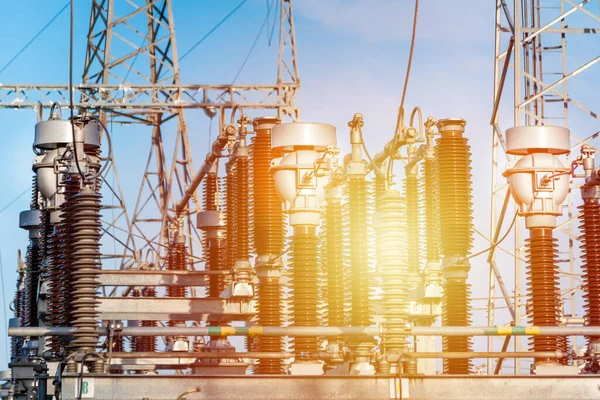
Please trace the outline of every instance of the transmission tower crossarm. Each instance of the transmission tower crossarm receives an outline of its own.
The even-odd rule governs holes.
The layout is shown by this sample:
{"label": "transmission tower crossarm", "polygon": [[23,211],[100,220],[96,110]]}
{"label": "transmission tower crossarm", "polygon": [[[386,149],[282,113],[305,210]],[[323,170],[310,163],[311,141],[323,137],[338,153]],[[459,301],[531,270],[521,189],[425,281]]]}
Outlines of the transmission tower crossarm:
{"label": "transmission tower crossarm", "polygon": [[[180,85],[168,84],[147,84],[133,85],[111,84],[81,84],[72,86],[77,99],[74,106],[81,109],[99,109],[109,111],[129,110],[140,112],[172,111],[174,109],[187,109],[218,108],[222,106],[229,108],[240,106],[244,108],[267,109],[276,109],[294,107],[290,100],[277,98],[279,90],[296,91],[300,85],[293,83],[277,85],[184,84]],[[68,101],[68,84],[53,85],[43,84],[1,84],[0,89],[0,108],[26,109],[36,109],[40,103],[50,105],[57,102],[66,108]],[[167,94],[164,98],[154,101],[153,96],[157,93]]]}

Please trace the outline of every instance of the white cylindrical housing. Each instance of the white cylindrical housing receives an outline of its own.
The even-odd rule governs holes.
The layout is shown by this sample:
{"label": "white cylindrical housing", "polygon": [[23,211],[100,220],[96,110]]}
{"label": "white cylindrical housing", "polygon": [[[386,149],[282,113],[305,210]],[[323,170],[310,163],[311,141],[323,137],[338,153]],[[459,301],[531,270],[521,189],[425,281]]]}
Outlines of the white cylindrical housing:
{"label": "white cylindrical housing", "polygon": [[320,123],[286,123],[275,125],[272,130],[271,139],[271,148],[282,148],[288,151],[300,148],[311,148],[319,151],[323,151],[330,147],[336,147],[337,143],[336,134],[336,128],[332,125]]}
{"label": "white cylindrical housing", "polygon": [[512,197],[519,206],[519,214],[526,217],[526,227],[531,228],[539,227],[546,228],[552,228],[556,226],[556,217],[562,215],[561,206],[568,194],[570,169],[559,160],[556,155],[569,153],[569,132],[566,128],[539,126],[527,126],[508,129],[507,134],[507,153],[523,156],[513,167],[505,171],[504,175],[507,179]]}
{"label": "white cylindrical housing", "polygon": [[516,155],[524,155],[541,152],[556,155],[566,154],[570,152],[570,132],[567,128],[552,126],[543,126],[537,125],[535,126],[523,126],[510,128],[506,132],[506,144],[507,146],[506,153]]}
{"label": "white cylindrical housing", "polygon": [[272,130],[271,143],[271,148],[281,148],[288,152],[284,157],[273,161],[271,170],[274,175],[274,179],[277,191],[284,202],[286,209],[290,215],[290,225],[295,226],[303,225],[316,226],[320,225],[320,207],[324,199],[324,189],[329,180],[329,176],[318,169],[328,169],[318,163],[327,149],[336,147],[336,128],[328,124],[312,123],[289,123],[275,125]]}

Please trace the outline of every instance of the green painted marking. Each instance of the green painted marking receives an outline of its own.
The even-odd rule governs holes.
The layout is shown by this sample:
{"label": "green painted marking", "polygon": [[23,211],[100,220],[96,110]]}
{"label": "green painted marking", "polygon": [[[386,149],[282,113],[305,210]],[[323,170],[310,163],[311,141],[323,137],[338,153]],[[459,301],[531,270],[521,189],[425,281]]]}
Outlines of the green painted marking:
{"label": "green painted marking", "polygon": [[221,327],[208,327],[208,330],[209,336],[221,336]]}
{"label": "green painted marking", "polygon": [[526,335],[526,327],[522,326],[515,326],[513,327],[512,328],[512,334],[515,335]]}
{"label": "green painted marking", "polygon": [[235,330],[236,335],[248,335],[249,333],[249,328],[247,327],[236,327]]}
{"label": "green painted marking", "polygon": [[496,328],[486,328],[484,331],[484,335],[497,335],[498,333],[498,329]]}

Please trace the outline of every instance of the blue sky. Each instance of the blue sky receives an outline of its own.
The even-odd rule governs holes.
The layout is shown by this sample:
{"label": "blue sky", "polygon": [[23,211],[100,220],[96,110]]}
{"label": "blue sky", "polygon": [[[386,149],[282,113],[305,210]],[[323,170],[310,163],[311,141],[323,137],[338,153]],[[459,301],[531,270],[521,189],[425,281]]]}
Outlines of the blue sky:
{"label": "blue sky", "polygon": [[[362,112],[365,119],[364,137],[371,152],[377,152],[392,136],[403,84],[412,18],[412,0],[373,0],[369,1],[329,0],[300,0],[295,2],[296,32],[302,88],[298,97],[302,120],[330,123],[338,127],[338,141],[344,153],[349,150],[347,124],[355,112]],[[453,1],[422,0],[413,69],[405,107],[421,106],[425,117],[461,117],[467,120],[467,133],[472,145],[475,226],[483,233],[489,234],[491,130],[489,126],[493,93],[494,1],[457,0]],[[266,15],[266,1],[249,0],[240,10],[184,60],[180,64],[183,83],[229,83],[236,74]],[[0,83],[66,83],[68,79],[68,14],[66,11],[17,61],[0,76]],[[0,207],[6,204],[27,188],[31,179],[31,147],[35,117],[33,110],[0,111],[1,133],[3,153],[0,164],[4,172],[0,179]],[[2,5],[6,16],[0,26],[0,65],[5,64],[66,2],[62,0],[23,0]],[[173,9],[176,26],[178,52],[182,54],[238,4],[238,0],[204,1],[176,1]],[[115,153],[128,204],[133,207],[150,141],[150,130],[137,127],[114,127]],[[0,238],[7,303],[12,299],[16,272],[16,251],[27,246],[27,234],[18,228],[18,212],[28,208],[29,197],[24,196],[0,216]],[[270,47],[265,29],[246,67],[238,79],[237,83],[274,82],[276,78],[277,31]],[[75,41],[75,82],[79,80],[83,65],[90,1],[77,1],[76,6]],[[199,110],[188,112],[189,130],[197,166],[206,152],[208,121]],[[483,256],[472,260],[471,280],[474,298],[487,296],[487,264]],[[512,125],[510,106],[502,106],[501,123],[503,129]],[[475,322],[485,325],[484,313],[475,311]],[[476,238],[475,249],[486,248],[488,243]],[[512,266],[509,260],[502,267],[507,276]],[[0,364],[7,362],[7,355],[0,350]],[[4,349],[5,336],[0,333],[0,349]],[[485,307],[485,302],[477,301],[474,307]],[[510,288],[513,280],[508,277],[505,281]]]}

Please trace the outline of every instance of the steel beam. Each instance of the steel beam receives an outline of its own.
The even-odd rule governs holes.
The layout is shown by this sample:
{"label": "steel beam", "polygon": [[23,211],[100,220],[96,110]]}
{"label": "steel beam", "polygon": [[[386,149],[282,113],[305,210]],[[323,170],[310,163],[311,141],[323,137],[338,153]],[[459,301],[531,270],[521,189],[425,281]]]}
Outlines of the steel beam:
{"label": "steel beam", "polygon": [[255,315],[255,306],[253,301],[246,301],[235,299],[191,298],[114,298],[105,297],[99,298],[98,311],[102,320],[141,320],[156,321],[173,320],[196,321],[248,321]]}
{"label": "steel beam", "polygon": [[100,272],[99,283],[103,286],[205,286],[205,282],[204,277],[208,275],[228,275],[229,271],[173,271],[161,270],[151,271],[129,270],[104,270]]}
{"label": "steel beam", "polygon": [[[93,392],[93,398],[99,400],[126,399],[172,399],[192,388],[199,388],[201,392],[185,395],[190,399],[205,399],[226,398],[232,400],[252,400],[257,399],[286,400],[291,398],[299,400],[334,399],[371,399],[375,400],[406,399],[439,399],[484,400],[527,399],[561,400],[569,398],[588,399],[599,397],[598,378],[594,376],[426,376],[413,377],[377,376],[296,376],[276,375],[272,376],[214,375],[121,375],[87,374],[83,378],[89,393]],[[63,400],[73,400],[78,398],[79,374],[63,374],[61,395]]]}

